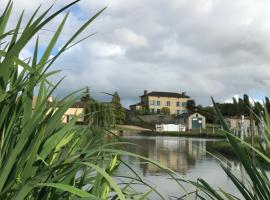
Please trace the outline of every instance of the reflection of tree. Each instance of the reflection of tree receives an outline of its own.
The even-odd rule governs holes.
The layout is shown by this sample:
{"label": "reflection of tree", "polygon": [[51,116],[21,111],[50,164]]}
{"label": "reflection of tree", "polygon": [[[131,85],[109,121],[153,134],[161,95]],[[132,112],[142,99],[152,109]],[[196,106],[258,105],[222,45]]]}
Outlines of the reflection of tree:
{"label": "reflection of tree", "polygon": [[[128,142],[134,143],[139,146],[135,146],[129,145],[128,150],[151,159],[157,161],[162,165],[168,167],[173,170],[182,174],[186,174],[189,169],[193,166],[196,165],[196,161],[206,154],[206,144],[205,140],[199,140],[179,138],[173,138],[157,137],[153,139],[128,139]],[[162,173],[162,170],[158,167],[152,164],[139,164],[144,174],[147,173],[153,174]]]}

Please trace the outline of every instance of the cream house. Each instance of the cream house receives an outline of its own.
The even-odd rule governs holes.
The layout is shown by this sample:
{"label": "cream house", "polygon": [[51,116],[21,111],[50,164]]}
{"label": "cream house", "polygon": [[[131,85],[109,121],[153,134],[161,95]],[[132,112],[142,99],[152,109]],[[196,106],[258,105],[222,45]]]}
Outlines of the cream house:
{"label": "cream house", "polygon": [[67,123],[75,117],[79,117],[78,118],[76,121],[77,124],[83,124],[84,120],[84,119],[86,104],[85,102],[77,102],[74,104],[69,108],[67,110],[64,114],[62,118],[62,122],[65,123]]}
{"label": "cream house", "polygon": [[141,100],[141,102],[130,106],[130,109],[133,111],[138,110],[143,108],[147,108],[152,113],[160,113],[162,108],[165,107],[169,108],[171,114],[179,115],[188,112],[187,107],[187,103],[190,99],[191,98],[184,93],[163,92],[160,92],[154,91],[148,93],[146,89],[143,94],[144,95],[140,96]]}
{"label": "cream house", "polygon": [[[78,117],[76,121],[76,124],[82,124],[84,121],[84,117],[85,113],[86,103],[84,102],[77,102],[74,104],[69,108],[66,111],[62,117],[62,121],[63,123],[67,123],[75,117]],[[36,109],[37,100],[37,96],[34,96],[32,100],[32,108],[33,110]],[[48,103],[52,103],[53,102],[53,98],[51,97],[48,98]],[[57,107],[56,110],[58,109]]]}

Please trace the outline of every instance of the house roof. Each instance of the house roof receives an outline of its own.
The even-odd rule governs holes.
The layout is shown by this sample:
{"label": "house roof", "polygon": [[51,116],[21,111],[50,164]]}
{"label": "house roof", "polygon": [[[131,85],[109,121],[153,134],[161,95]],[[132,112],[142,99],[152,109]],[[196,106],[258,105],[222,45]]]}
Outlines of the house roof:
{"label": "house roof", "polygon": [[[240,116],[224,116],[225,119],[242,119],[242,117]],[[244,118],[244,119],[249,120],[250,118],[250,117],[245,115]]]}
{"label": "house roof", "polygon": [[152,92],[145,94],[139,97],[154,96],[163,97],[167,97],[182,98],[188,98],[190,97],[184,94],[171,92],[166,92],[152,91]]}
{"label": "house roof", "polygon": [[198,115],[205,117],[203,115],[197,112],[191,112],[187,113],[184,113],[177,116],[180,118],[186,118],[184,119],[191,117],[189,116],[196,114],[200,114]]}
{"label": "house roof", "polygon": [[73,108],[85,108],[87,106],[87,102],[80,101],[75,103],[70,107]]}
{"label": "house roof", "polygon": [[143,104],[140,102],[132,105],[129,106],[139,106]]}

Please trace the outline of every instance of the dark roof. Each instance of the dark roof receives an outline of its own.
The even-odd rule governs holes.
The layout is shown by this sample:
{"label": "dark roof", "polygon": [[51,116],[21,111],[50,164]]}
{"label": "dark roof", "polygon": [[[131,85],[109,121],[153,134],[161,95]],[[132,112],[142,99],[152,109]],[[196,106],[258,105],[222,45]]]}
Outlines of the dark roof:
{"label": "dark roof", "polygon": [[191,115],[193,114],[191,113],[183,113],[179,115],[177,115],[178,118],[182,118],[186,119],[187,118]]}
{"label": "dark roof", "polygon": [[188,118],[192,115],[194,114],[198,114],[202,116],[203,116],[203,115],[197,112],[190,112],[188,113],[183,113],[179,115],[176,116],[179,118],[183,118],[187,119]]}
{"label": "dark roof", "polygon": [[166,97],[182,98],[188,98],[190,97],[184,94],[179,93],[167,92],[162,92],[154,91],[149,93],[148,93],[141,96],[139,97],[151,96]]}
{"label": "dark roof", "polygon": [[[240,116],[224,116],[225,119],[242,119],[242,117]],[[250,119],[249,116],[245,115],[244,114],[244,119],[250,120],[248,119]]]}
{"label": "dark roof", "polygon": [[139,106],[143,104],[140,102],[132,105],[129,106]]}
{"label": "dark roof", "polygon": [[79,101],[81,102],[77,102],[72,105],[71,108],[85,108],[87,106],[87,102],[85,102]]}

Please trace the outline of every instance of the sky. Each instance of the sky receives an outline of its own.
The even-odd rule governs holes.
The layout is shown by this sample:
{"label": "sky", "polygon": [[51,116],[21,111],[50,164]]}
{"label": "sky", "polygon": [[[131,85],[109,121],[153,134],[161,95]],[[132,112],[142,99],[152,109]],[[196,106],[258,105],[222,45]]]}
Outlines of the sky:
{"label": "sky", "polygon": [[[245,92],[255,99],[260,99],[269,94],[270,76],[270,0],[237,0],[229,2],[225,0],[107,0],[83,0],[71,9],[64,31],[58,44],[59,48],[83,23],[97,12],[106,6],[107,8],[87,29],[80,38],[92,33],[96,33],[95,35],[67,51],[52,67],[63,71],[52,80],[57,82],[61,77],[66,76],[57,93],[62,95],[84,87],[89,86],[93,96],[103,101],[108,100],[108,96],[101,93],[118,91],[125,106],[137,103],[144,90],[153,91],[187,92],[199,104],[207,105],[211,103],[210,99],[211,95],[218,101],[228,101],[234,96],[242,96]],[[55,1],[45,0],[14,0],[14,8],[10,26],[13,26],[23,8],[25,8],[25,17],[29,17],[36,7],[42,4],[43,9],[47,8]],[[45,30],[39,33],[41,44],[44,48],[64,16],[64,12],[48,25]],[[22,57],[31,56],[34,43],[32,41],[22,53]],[[70,1],[64,0],[56,0],[54,10],[62,7]],[[2,6],[5,1],[0,1],[0,9]]]}

